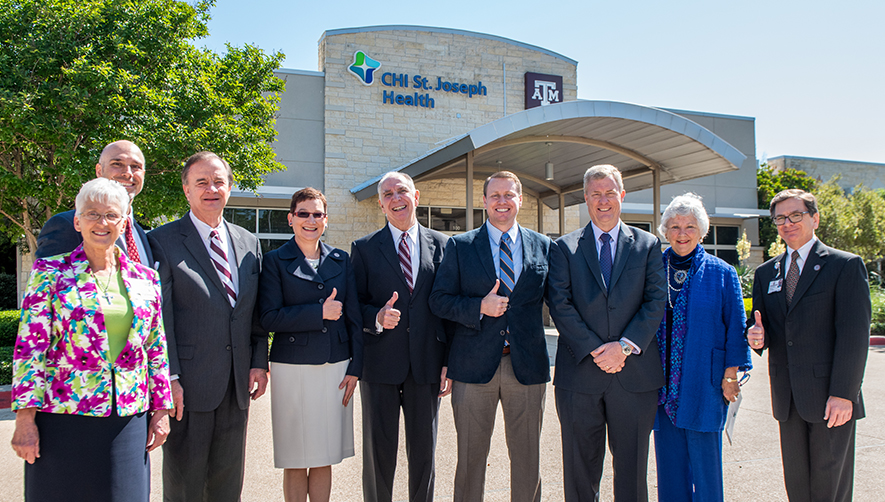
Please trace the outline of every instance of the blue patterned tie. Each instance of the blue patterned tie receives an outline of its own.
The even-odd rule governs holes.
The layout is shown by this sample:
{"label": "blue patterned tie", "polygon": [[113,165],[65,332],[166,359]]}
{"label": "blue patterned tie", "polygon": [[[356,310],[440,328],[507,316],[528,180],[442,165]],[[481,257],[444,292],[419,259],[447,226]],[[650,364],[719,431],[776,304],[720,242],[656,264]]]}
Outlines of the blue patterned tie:
{"label": "blue patterned tie", "polygon": [[515,279],[513,260],[509,244],[510,240],[509,234],[504,233],[501,240],[499,250],[499,255],[500,265],[499,263],[501,284],[498,291],[499,295],[509,297],[515,285],[514,277]]}
{"label": "blue patterned tie", "polygon": [[610,243],[611,237],[608,233],[603,233],[600,237],[602,244],[600,253],[599,262],[606,289],[606,291],[609,291],[612,271],[612,264],[611,247]]}

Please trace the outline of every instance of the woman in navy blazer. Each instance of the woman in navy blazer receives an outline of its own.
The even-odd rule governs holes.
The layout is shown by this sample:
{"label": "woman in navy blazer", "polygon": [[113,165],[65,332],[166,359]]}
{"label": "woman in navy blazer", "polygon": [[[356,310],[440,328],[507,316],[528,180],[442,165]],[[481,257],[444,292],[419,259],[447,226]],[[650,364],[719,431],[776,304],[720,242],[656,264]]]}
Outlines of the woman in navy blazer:
{"label": "woman in navy blazer", "polygon": [[690,193],[675,198],[664,212],[659,232],[672,246],[663,253],[668,282],[666,313],[656,334],[666,381],[659,393],[659,403],[654,430],[658,483],[658,501],[723,501],[722,464],[722,432],[725,422],[728,402],[735,401],[740,390],[736,372],[751,368],[750,352],[744,337],[745,314],[736,270],[721,259],[706,253],[700,242],[709,230],[709,219],[698,196]]}
{"label": "woman in navy blazer", "polygon": [[283,485],[285,500],[306,500],[308,493],[311,500],[329,500],[331,486],[331,466],[354,454],[351,398],[362,369],[361,315],[351,262],[346,252],[319,242],[327,223],[326,200],[322,193],[310,187],[293,194],[288,220],[295,236],[280,248],[264,255],[258,302],[261,327],[275,333],[270,351],[272,416],[275,466],[285,469]]}

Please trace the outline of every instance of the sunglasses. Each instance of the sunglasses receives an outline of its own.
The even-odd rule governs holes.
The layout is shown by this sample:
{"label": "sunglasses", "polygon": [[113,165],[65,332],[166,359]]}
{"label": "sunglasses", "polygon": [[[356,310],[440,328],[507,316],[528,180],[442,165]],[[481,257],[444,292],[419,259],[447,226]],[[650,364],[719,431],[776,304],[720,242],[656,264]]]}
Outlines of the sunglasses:
{"label": "sunglasses", "polygon": [[315,212],[300,211],[293,213],[296,218],[303,219],[307,219],[312,216],[317,220],[324,218],[326,215],[326,213],[320,212]]}

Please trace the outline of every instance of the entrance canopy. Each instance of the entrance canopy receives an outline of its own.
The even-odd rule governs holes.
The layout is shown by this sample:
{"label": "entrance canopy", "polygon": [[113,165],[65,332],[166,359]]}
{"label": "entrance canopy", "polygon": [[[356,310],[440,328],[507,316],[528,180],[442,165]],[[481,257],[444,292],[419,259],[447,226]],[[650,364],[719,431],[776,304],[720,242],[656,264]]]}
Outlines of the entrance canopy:
{"label": "entrance canopy", "polygon": [[[655,187],[655,207],[659,207],[659,186],[739,169],[746,156],[707,129],[683,117],[661,109],[619,102],[578,100],[538,107],[507,116],[446,141],[441,146],[395,169],[410,175],[416,182],[443,179],[484,179],[497,170],[510,170],[520,177],[525,195],[536,197],[549,207],[555,209],[583,202],[583,175],[589,167],[599,164],[613,164],[621,170],[627,192]],[[351,189],[359,201],[376,195],[379,176]],[[468,184],[468,194],[472,196],[472,184]]]}

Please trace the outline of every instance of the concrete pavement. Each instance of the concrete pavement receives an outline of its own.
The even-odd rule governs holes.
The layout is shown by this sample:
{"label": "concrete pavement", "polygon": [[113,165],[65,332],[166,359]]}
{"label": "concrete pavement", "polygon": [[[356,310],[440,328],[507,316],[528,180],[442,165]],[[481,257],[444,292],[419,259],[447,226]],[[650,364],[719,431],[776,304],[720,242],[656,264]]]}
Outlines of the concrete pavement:
{"label": "concrete pavement", "polygon": [[[787,501],[784,488],[777,425],[771,414],[766,359],[754,355],[752,377],[743,389],[744,397],[735,428],[735,446],[723,445],[725,500],[743,501]],[[857,423],[855,501],[871,502],[884,500],[879,485],[885,458],[885,346],[870,347],[864,387],[867,417]],[[247,451],[247,463],[243,502],[283,500],[281,490],[282,471],[273,468],[269,395],[255,402],[251,410]],[[552,385],[548,385],[541,449],[542,501],[559,501],[563,500],[560,430],[555,408]],[[456,440],[450,398],[445,398],[441,404],[437,456],[436,501],[452,500],[454,474],[456,461]],[[0,501],[16,501],[22,498],[22,464],[8,445],[14,428],[14,414],[4,409],[0,414],[0,473]],[[355,411],[355,444],[357,455],[333,467],[332,501],[353,502],[361,501],[361,457],[360,400],[357,394]],[[503,417],[499,409],[488,465],[485,500],[491,502],[509,501],[509,461],[504,438]],[[395,482],[394,501],[408,500],[404,441],[401,425],[399,465]],[[162,501],[161,468],[161,452],[152,455],[153,471],[151,502]],[[648,479],[650,500],[656,501],[654,449],[652,443]],[[611,500],[612,472],[609,460],[603,479],[603,500]],[[555,344],[554,335],[547,338]]]}

